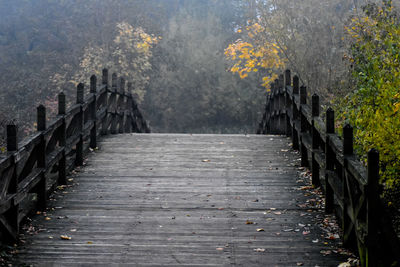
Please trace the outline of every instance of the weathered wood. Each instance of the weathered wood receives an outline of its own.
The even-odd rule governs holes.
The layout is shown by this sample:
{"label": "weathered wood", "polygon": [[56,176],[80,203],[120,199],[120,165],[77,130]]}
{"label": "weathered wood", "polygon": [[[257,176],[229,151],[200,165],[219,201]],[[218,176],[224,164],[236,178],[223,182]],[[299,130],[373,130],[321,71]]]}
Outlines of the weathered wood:
{"label": "weathered wood", "polygon": [[284,76],[285,82],[285,86],[290,86],[291,84],[291,72],[290,70],[286,70]]}
{"label": "weathered wood", "polygon": [[293,94],[295,95],[299,94],[299,78],[297,75],[293,77]]}
{"label": "weathered wood", "polygon": [[343,128],[343,151],[344,155],[352,155],[353,153],[353,128],[348,124],[346,124]]}
{"label": "weathered wood", "polygon": [[[381,242],[387,237],[382,237],[383,233],[393,232],[390,226],[374,223],[374,227],[367,228],[366,218],[377,217],[377,211],[371,211],[364,203],[368,197],[365,188],[367,179],[366,170],[353,153],[353,128],[349,125],[343,126],[343,140],[335,132],[334,112],[330,107],[326,112],[325,126],[320,117],[319,97],[313,94],[311,105],[307,104],[307,94],[305,86],[300,87],[300,96],[298,96],[299,90],[299,79],[295,76],[293,80],[293,89],[286,86],[286,103],[285,107],[280,106],[281,94],[278,87],[282,79],[271,84],[271,92],[268,96],[262,119],[258,131],[274,134],[280,134],[282,114],[286,114],[287,126],[286,133],[292,132],[293,148],[301,150],[301,166],[310,166],[313,174],[313,183],[316,187],[321,184],[324,188],[326,201],[326,213],[335,211],[342,221],[344,244],[357,244],[363,266],[379,264],[387,264],[391,261],[387,259],[388,253],[391,249],[387,242]],[[372,264],[368,264],[368,251],[376,256],[378,249],[381,255],[379,259],[371,259]],[[373,239],[377,240],[374,244],[365,241],[372,230],[376,234]],[[375,201],[376,205],[375,209],[379,209],[383,212],[385,208],[379,201]],[[325,173],[325,180],[320,184],[320,173]],[[394,261],[399,257],[392,253],[389,257]],[[379,193],[375,192],[372,197],[379,199]],[[390,243],[396,247],[400,240]],[[377,247],[379,242],[379,249]]]}
{"label": "weathered wood", "polygon": [[[38,199],[38,210],[45,210],[46,206],[47,198],[47,191],[46,186],[47,186],[45,173],[41,170],[39,175],[40,179],[35,191],[36,191]],[[37,168],[42,169],[46,169],[46,145],[45,136],[41,133],[41,140],[38,146],[37,161]],[[46,108],[41,104],[37,109],[37,128],[38,132],[46,130]]]}
{"label": "weathered wood", "polygon": [[97,91],[97,79],[95,75],[94,74],[91,78],[90,83],[90,92],[94,94],[94,99],[90,107],[90,118],[93,122],[94,124],[91,130],[90,135],[90,148],[95,149],[97,146],[97,99],[96,95]]}
{"label": "weathered wood", "polygon": [[81,83],[77,86],[77,104],[80,104],[80,110],[78,114],[77,115],[77,126],[76,130],[79,135],[79,140],[77,144],[76,145],[76,152],[75,162],[76,166],[80,166],[83,165],[83,138],[82,133],[84,121],[84,115],[82,107],[82,105],[84,102],[84,85],[85,84]]}
{"label": "weathered wood", "polygon": [[[108,70],[104,69],[101,90],[97,93],[97,83],[95,75],[91,77],[90,86],[90,93],[85,100],[84,95],[84,86],[81,82],[77,87],[76,104],[68,109],[66,107],[66,98],[64,93],[58,94],[58,115],[56,119],[50,122],[47,128],[46,111],[45,106],[39,106],[37,110],[37,125],[38,133],[24,140],[22,144],[18,145],[17,138],[17,126],[11,124],[7,128],[7,146],[8,152],[3,159],[0,159],[0,234],[1,242],[14,242],[17,238],[19,227],[19,222],[36,208],[44,210],[47,203],[47,194],[52,192],[57,184],[66,184],[66,174],[76,166],[82,165],[84,153],[88,152],[88,146],[96,149],[99,125],[103,128],[102,133],[107,134],[110,124],[115,123],[121,133],[131,130],[129,126],[136,123],[132,115],[135,111],[136,116],[140,117],[143,131],[151,132],[137,107],[125,100],[130,95],[123,92],[118,92],[120,101],[118,106],[116,100],[116,93],[114,89],[114,98],[108,99]],[[112,121],[113,117],[106,112],[113,109],[115,121]]]}
{"label": "weathered wood", "polygon": [[367,230],[368,236],[366,237],[367,247],[365,251],[365,256],[360,258],[366,261],[363,264],[366,266],[377,266],[379,262],[378,243],[378,236],[377,229],[379,229],[379,217],[383,215],[380,211],[379,205],[380,201],[379,197],[380,193],[379,186],[379,153],[376,149],[371,149],[368,153],[368,166],[367,181],[368,185],[367,200],[367,207],[368,211],[367,216]]}
{"label": "weathered wood", "polygon": [[300,102],[301,106],[303,104],[307,104],[307,90],[306,86],[301,86],[300,89]]}
{"label": "weathered wood", "polygon": [[[23,246],[19,247],[13,263],[16,267],[25,263],[39,266],[63,264],[73,266],[133,266],[137,265],[160,266],[170,265],[201,266],[295,266],[299,263],[309,266],[336,266],[348,257],[335,254],[324,256],[319,251],[327,249],[323,242],[313,243],[312,240],[320,239],[324,233],[315,223],[316,218],[323,215],[319,209],[309,213],[306,208],[299,206],[307,201],[302,190],[294,190],[298,185],[297,181],[296,154],[281,151],[289,145],[290,140],[282,137],[231,135],[131,134],[106,137],[100,144],[100,150],[90,155],[87,164],[74,179],[74,185],[56,193],[46,216],[40,215],[33,217],[33,226],[45,230],[33,235],[27,235]],[[303,236],[304,227],[298,224],[303,224],[311,233]],[[72,240],[61,240],[60,235],[70,236]],[[328,241],[331,246],[338,241]],[[245,224],[248,220],[255,224]],[[265,252],[256,252],[259,248]],[[265,230],[257,232],[260,227]]]}
{"label": "weathered wood", "polygon": [[12,124],[13,125],[7,125],[6,132],[7,130],[7,151],[10,152],[15,151],[18,149],[17,132],[17,126]]}

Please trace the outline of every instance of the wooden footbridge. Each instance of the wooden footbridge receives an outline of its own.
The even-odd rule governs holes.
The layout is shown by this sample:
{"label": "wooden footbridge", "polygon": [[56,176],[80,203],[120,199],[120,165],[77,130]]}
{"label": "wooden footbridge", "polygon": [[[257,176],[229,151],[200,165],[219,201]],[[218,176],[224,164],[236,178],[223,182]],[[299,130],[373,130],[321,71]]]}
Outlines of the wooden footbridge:
{"label": "wooden footbridge", "polygon": [[[292,86],[289,72],[274,84],[259,131],[262,135],[220,135],[152,134],[131,95],[125,92],[125,81],[112,74],[111,87],[108,78],[108,71],[104,69],[101,86],[97,85],[96,76],[91,76],[90,93],[85,96],[83,83],[77,86],[77,103],[66,110],[65,95],[59,94],[59,116],[47,126],[45,107],[38,107],[38,133],[23,143],[18,144],[16,125],[7,126],[7,154],[0,160],[0,235],[2,242],[18,242],[10,265],[15,266],[261,266],[336,266],[348,258],[337,245],[343,241],[347,245],[357,244],[363,266],[374,266],[392,251],[398,251],[398,241],[388,225],[380,205],[378,190],[378,155],[376,151],[370,151],[368,171],[358,162],[352,152],[352,127],[344,127],[344,143],[334,133],[332,111],[328,110],[326,124],[319,118],[318,98],[313,95],[312,108],[307,106],[304,86],[299,93],[298,78],[294,77]],[[315,186],[321,185],[326,195],[326,211],[330,213],[336,211],[341,221],[343,232],[341,240],[323,229],[325,218],[321,196],[308,184],[302,165],[312,168],[312,180]],[[379,247],[383,240],[391,246],[384,254]],[[290,146],[300,150],[300,156]]]}

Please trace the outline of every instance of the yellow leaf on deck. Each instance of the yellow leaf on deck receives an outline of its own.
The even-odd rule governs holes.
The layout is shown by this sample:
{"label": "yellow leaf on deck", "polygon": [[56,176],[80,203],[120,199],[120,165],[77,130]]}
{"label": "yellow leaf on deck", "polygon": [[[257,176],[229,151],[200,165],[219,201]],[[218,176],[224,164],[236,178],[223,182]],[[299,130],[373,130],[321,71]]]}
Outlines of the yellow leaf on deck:
{"label": "yellow leaf on deck", "polygon": [[61,235],[60,238],[64,240],[71,240],[71,237],[70,237],[66,235]]}

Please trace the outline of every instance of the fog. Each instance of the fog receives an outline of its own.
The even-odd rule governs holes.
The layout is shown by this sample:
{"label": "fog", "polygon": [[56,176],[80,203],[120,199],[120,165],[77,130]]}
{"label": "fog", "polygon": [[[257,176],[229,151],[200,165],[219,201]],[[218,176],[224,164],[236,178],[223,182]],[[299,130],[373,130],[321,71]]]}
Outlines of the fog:
{"label": "fog", "polygon": [[[18,123],[21,134],[28,134],[34,130],[35,107],[44,103],[51,115],[57,110],[56,95],[61,91],[65,91],[69,102],[74,101],[76,83],[87,82],[91,74],[100,74],[102,68],[106,67],[133,82],[133,93],[154,132],[213,133],[252,133],[256,130],[267,88],[261,86],[262,77],[278,70],[261,69],[256,73],[250,73],[246,79],[240,79],[239,75],[228,72],[234,63],[225,57],[224,50],[237,39],[244,38],[237,30],[257,20],[266,30],[263,38],[280,42],[285,47],[281,56],[286,64],[283,68],[290,68],[301,77],[302,82],[311,88],[311,92],[322,91],[328,100],[334,95],[343,93],[348,73],[348,67],[342,57],[348,47],[344,39],[344,27],[349,20],[366,1],[332,0],[309,0],[298,2],[286,0],[144,0],[140,1],[116,0],[40,0],[30,1],[0,0],[0,113],[2,124],[12,121]],[[149,43],[141,43],[144,38],[151,38]],[[138,45],[147,46],[138,49]]]}

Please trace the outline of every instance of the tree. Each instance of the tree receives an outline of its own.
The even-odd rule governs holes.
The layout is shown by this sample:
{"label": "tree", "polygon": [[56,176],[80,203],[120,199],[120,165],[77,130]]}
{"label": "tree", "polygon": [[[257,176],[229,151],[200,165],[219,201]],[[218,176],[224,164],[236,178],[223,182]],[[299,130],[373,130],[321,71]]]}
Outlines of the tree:
{"label": "tree", "polygon": [[263,93],[252,80],[246,81],[241,81],[226,72],[227,63],[224,59],[224,48],[235,36],[234,28],[243,20],[237,1],[218,0],[206,1],[184,1],[179,11],[169,22],[162,35],[162,39],[154,52],[153,63],[155,67],[150,84],[144,107],[151,121],[152,126],[156,131],[171,132],[214,132],[218,133],[254,131],[263,98]]}
{"label": "tree", "polygon": [[370,4],[363,8],[364,16],[353,16],[351,25],[346,28],[352,43],[351,55],[350,59],[354,66],[352,73],[355,85],[353,91],[348,95],[343,116],[354,126],[356,148],[360,155],[365,155],[372,148],[378,149],[380,153],[382,182],[389,188],[400,187],[399,175],[400,171],[400,128],[400,64],[399,60],[400,50],[400,18],[391,5],[391,1],[386,1],[382,5]]}

